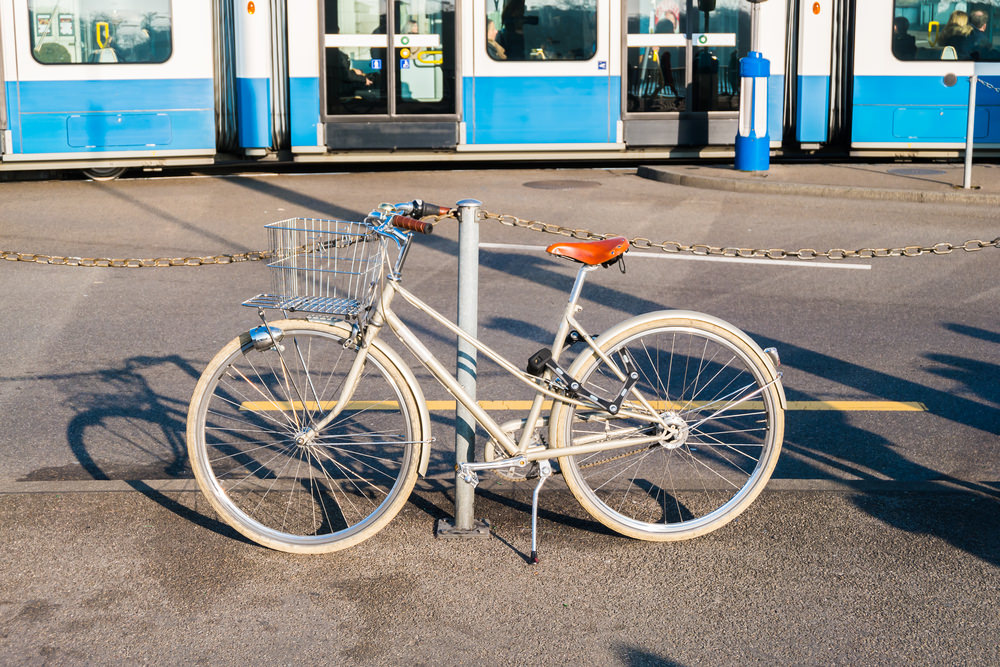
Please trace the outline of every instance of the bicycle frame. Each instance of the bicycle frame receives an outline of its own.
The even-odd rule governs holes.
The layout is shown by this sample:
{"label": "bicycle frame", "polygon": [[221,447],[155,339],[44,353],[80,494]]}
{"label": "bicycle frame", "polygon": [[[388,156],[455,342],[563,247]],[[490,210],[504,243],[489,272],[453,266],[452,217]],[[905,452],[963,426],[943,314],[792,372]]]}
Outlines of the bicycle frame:
{"label": "bicycle frame", "polygon": [[[528,451],[534,430],[538,424],[546,397],[583,408],[594,409],[594,405],[567,396],[545,386],[551,375],[548,370],[539,378],[524,371],[475,337],[466,332],[401,285],[398,270],[387,279],[375,312],[369,320],[356,358],[337,404],[326,417],[312,428],[319,432],[336,417],[347,404],[361,375],[368,347],[385,324],[411,353],[459,403],[466,407],[474,418],[510,457],[523,457],[524,462],[552,458],[549,449]],[[536,390],[529,413],[521,425],[521,435],[517,442],[461,387],[457,379],[430,351],[390,307],[397,295],[453,333],[465,340],[511,375]],[[571,330],[577,331],[584,342],[624,381],[626,376],[600,349],[574,316],[581,309],[577,304],[587,276],[597,266],[582,266],[579,270],[555,336],[552,348],[552,359],[557,362],[565,347],[565,342]],[[577,455],[662,441],[664,435],[660,434],[633,438],[619,438],[611,442],[599,437],[592,442],[559,448],[559,456]],[[662,425],[665,430],[666,425],[646,399],[633,388],[632,393],[648,412],[633,413],[623,409],[619,414]]]}

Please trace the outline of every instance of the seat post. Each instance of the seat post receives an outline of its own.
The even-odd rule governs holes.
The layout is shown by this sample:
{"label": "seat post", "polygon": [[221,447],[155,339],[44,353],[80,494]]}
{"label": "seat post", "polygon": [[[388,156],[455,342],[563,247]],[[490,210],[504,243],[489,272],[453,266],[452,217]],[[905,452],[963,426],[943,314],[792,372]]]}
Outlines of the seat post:
{"label": "seat post", "polygon": [[583,288],[588,273],[598,268],[596,265],[581,265],[570,293],[569,300],[569,304],[570,308],[575,307]]}

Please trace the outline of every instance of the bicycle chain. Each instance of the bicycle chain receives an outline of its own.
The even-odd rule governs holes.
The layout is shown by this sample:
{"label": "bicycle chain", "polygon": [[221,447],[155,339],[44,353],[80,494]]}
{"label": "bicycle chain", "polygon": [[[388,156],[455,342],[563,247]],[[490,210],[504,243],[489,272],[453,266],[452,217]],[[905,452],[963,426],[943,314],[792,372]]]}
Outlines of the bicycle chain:
{"label": "bicycle chain", "polygon": [[[853,250],[839,248],[821,251],[810,248],[791,250],[776,248],[747,248],[716,246],[701,244],[690,245],[672,241],[655,242],[645,237],[638,237],[629,240],[632,246],[639,249],[655,248],[667,253],[691,253],[697,255],[765,259],[793,259],[810,260],[818,258],[837,260],[852,258],[914,257],[926,254],[944,255],[959,250],[973,252],[989,247],[1000,248],[1000,237],[991,241],[969,240],[961,244],[942,242],[929,246],[914,245],[891,248],[864,248]],[[582,240],[603,240],[619,234],[597,233],[585,229],[565,227],[555,224],[523,219],[516,216],[481,211],[481,219],[494,220],[505,226],[520,228]]]}
{"label": "bicycle chain", "polygon": [[[748,248],[699,244],[690,245],[674,241],[657,242],[645,237],[630,238],[630,244],[637,249],[658,249],[667,253],[691,253],[695,255],[761,259],[793,259],[810,260],[820,258],[839,260],[851,258],[915,257],[927,254],[944,255],[959,250],[973,252],[988,248],[1000,248],[1000,237],[991,241],[969,240],[961,244],[942,242],[929,246],[913,245],[890,248],[864,248],[853,250],[838,248],[823,251],[807,248],[788,250],[777,248]],[[135,268],[218,265],[260,261],[265,261],[274,255],[269,251],[250,251],[241,253],[206,256],[166,258],[116,258],[63,256],[0,250],[0,259],[4,260],[52,265],[115,268]],[[482,210],[479,219],[496,221],[505,226],[519,228],[581,240],[601,240],[618,235],[609,233],[597,233],[586,229],[565,227],[557,224],[522,218],[508,214],[498,214]],[[422,218],[435,224],[443,220],[456,218],[455,210],[445,214]]]}

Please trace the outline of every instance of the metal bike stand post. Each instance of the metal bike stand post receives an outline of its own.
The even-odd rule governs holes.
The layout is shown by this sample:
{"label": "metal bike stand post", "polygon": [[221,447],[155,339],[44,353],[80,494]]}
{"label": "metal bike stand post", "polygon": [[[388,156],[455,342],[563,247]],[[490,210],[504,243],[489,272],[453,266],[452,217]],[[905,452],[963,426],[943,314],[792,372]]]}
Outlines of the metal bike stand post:
{"label": "metal bike stand post", "polygon": [[963,189],[972,189],[972,181],[973,149],[978,76],[974,73],[969,79],[970,85],[968,103],[967,129],[964,159]]}
{"label": "metal bike stand post", "polygon": [[[443,538],[470,537],[488,537],[490,528],[488,521],[474,519],[475,486],[464,479],[458,472],[458,465],[474,460],[476,423],[471,414],[463,405],[457,404],[455,426],[456,432],[455,517],[453,523],[445,519],[438,520],[436,535]],[[478,325],[479,212],[483,203],[474,199],[465,199],[457,202],[459,226],[458,294],[458,314],[457,321],[459,328],[473,336],[477,335]],[[459,338],[457,348],[457,364],[456,377],[462,389],[475,399],[476,395],[477,352],[474,346]]]}

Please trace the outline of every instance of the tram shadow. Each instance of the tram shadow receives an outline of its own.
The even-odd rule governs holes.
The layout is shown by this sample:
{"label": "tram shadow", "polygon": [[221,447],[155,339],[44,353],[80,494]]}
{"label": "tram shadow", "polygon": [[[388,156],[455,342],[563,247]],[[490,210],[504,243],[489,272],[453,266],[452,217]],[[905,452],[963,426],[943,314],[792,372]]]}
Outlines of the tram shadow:
{"label": "tram shadow", "polygon": [[[925,354],[927,374],[950,378],[962,385],[962,389],[946,391],[791,344],[757,337],[762,344],[778,346],[785,366],[823,375],[859,392],[886,397],[900,397],[927,405],[927,413],[865,413],[790,411],[786,416],[786,437],[782,458],[775,471],[774,478],[847,480],[845,484],[858,483],[861,488],[852,498],[857,507],[873,517],[907,533],[934,536],[993,565],[1000,565],[1000,480],[959,478],[942,470],[960,464],[961,451],[980,451],[1000,433],[1000,396],[995,383],[1000,365],[957,355]],[[1000,342],[999,334],[957,324],[945,324],[946,329],[991,342]],[[934,458],[919,450],[928,446],[944,458],[952,460],[938,469],[925,462]],[[820,399],[787,387],[789,401]],[[970,442],[952,435],[956,426],[981,443]],[[905,423],[922,414],[919,431]],[[905,442],[890,436],[894,432],[907,434]]]}
{"label": "tram shadow", "polygon": [[[1000,481],[954,471],[970,469],[961,460],[964,451],[991,451],[1000,429],[1000,386],[995,382],[1000,366],[979,355],[932,353],[923,355],[925,379],[902,377],[785,341],[747,331],[762,347],[776,346],[786,369],[822,377],[840,384],[848,394],[920,403],[928,407],[924,413],[850,413],[838,411],[788,411],[783,453],[774,474],[775,479],[837,480],[860,490],[853,496],[856,506],[869,515],[908,533],[933,535],[992,564],[1000,564]],[[542,258],[487,256],[483,264],[498,271],[530,269],[533,280],[562,288],[568,279]],[[627,314],[665,308],[663,304],[594,283],[584,297]],[[547,344],[553,334],[522,318],[496,315],[485,327],[509,333],[531,344]],[[1000,333],[954,323],[941,325],[946,331],[990,344],[1000,343]],[[812,395],[786,383],[789,401],[826,401],[830,396]],[[950,380],[956,388],[948,389],[934,377]],[[967,438],[955,438],[956,426]]]}

